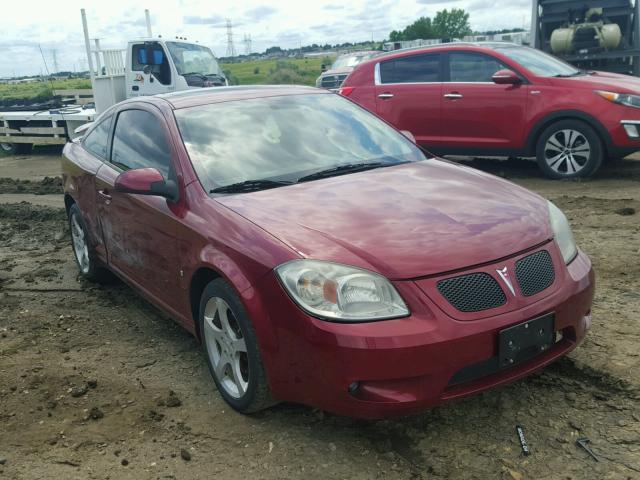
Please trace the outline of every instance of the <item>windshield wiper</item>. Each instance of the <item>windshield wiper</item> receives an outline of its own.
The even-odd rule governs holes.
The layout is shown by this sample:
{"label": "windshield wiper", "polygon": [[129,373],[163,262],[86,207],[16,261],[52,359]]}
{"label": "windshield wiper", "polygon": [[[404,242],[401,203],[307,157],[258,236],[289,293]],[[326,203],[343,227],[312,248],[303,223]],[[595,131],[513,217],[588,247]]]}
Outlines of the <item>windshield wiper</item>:
{"label": "windshield wiper", "polygon": [[318,171],[298,178],[297,182],[302,182],[335,176],[378,168],[388,164],[381,162],[368,162],[366,163],[356,163],[341,165]]}
{"label": "windshield wiper", "polygon": [[558,74],[554,75],[554,77],[559,78],[567,78],[586,75],[589,73],[587,72],[582,70],[569,74]]}
{"label": "windshield wiper", "polygon": [[279,187],[292,184],[294,182],[264,179],[256,179],[252,180],[248,180],[228,185],[215,188],[209,191],[211,193],[235,193],[256,191]]}

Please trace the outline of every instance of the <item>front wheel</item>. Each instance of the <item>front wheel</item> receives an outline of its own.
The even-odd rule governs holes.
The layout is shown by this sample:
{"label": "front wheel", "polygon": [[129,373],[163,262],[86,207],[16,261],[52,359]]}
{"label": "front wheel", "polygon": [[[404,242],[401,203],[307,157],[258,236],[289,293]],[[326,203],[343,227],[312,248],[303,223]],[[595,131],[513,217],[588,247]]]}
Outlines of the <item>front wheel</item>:
{"label": "front wheel", "polygon": [[540,168],[548,177],[556,179],[567,179],[592,176],[600,167],[603,160],[604,149],[601,141],[595,130],[582,121],[569,119],[556,122],[545,129],[538,140],[536,150],[537,160]]}
{"label": "front wheel", "polygon": [[209,283],[205,288],[201,297],[199,315],[201,339],[210,372],[219,391],[225,401],[233,408],[242,413],[253,413],[268,407],[275,403],[271,396],[254,329],[240,299],[231,287],[220,278]]}

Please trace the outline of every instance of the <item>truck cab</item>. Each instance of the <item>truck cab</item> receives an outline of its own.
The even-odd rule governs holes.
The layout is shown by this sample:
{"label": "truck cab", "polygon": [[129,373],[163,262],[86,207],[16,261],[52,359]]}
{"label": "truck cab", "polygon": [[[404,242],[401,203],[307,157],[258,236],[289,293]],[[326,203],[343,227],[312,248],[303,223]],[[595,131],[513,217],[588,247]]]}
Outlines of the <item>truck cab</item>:
{"label": "truck cab", "polygon": [[227,81],[211,50],[206,46],[186,41],[182,38],[169,39],[148,37],[129,41],[126,50],[102,49],[98,42],[90,51],[95,64],[91,75],[92,85],[97,113],[101,113],[115,103],[134,97],[152,95],[203,87],[226,86]]}
{"label": "truck cab", "polygon": [[129,42],[126,55],[126,98],[144,95],[151,95],[189,89],[216,86],[226,86],[227,82],[212,52],[208,47],[194,43],[187,42],[182,39],[167,40],[159,39],[142,39]]}

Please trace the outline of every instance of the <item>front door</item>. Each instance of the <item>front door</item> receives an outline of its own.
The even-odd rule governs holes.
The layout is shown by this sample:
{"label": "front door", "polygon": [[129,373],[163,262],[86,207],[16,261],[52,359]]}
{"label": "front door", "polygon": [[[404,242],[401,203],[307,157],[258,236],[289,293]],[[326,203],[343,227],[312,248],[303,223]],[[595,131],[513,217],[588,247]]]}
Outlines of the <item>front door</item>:
{"label": "front door", "polygon": [[117,114],[111,149],[110,161],[102,166],[96,176],[96,193],[104,242],[110,267],[152,295],[171,310],[180,306],[177,293],[180,288],[180,261],[178,253],[176,235],[179,219],[169,201],[163,197],[132,194],[116,192],[114,188],[116,178],[123,170],[152,167],[159,170],[166,179],[176,179],[173,148],[171,148],[163,118],[159,115],[143,109],[127,109]]}
{"label": "front door", "polygon": [[131,50],[131,55],[130,64],[127,73],[128,78],[127,85],[127,98],[139,96],[160,94],[170,92],[175,90],[175,80],[172,74],[170,61],[167,50],[158,42],[145,42],[135,43],[130,46]]}
{"label": "front door", "polygon": [[442,88],[442,68],[441,63],[442,55],[435,53],[410,55],[381,62],[375,66],[376,106],[378,115],[399,129],[410,131],[420,145],[427,147],[439,144],[441,132],[440,123]]}
{"label": "front door", "polygon": [[493,57],[475,52],[449,52],[448,57],[448,67],[446,73],[446,81],[443,85],[442,126],[442,145],[445,151],[454,151],[458,153],[474,152],[479,154],[484,148],[495,152],[504,150],[508,154],[509,150],[521,148],[526,110],[528,86],[524,83],[516,85],[497,85],[492,80],[493,74],[500,70],[509,68]]}

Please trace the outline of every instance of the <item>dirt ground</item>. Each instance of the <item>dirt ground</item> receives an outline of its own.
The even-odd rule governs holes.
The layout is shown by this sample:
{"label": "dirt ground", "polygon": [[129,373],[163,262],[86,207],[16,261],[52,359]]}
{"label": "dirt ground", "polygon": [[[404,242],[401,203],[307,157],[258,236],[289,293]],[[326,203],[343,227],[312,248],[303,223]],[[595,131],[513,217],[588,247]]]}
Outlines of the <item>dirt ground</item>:
{"label": "dirt ground", "polygon": [[[509,178],[557,202],[570,218],[578,243],[591,256],[597,271],[598,289],[593,311],[593,327],[584,344],[569,356],[534,376],[495,390],[434,409],[414,418],[366,422],[334,416],[303,406],[284,404],[253,416],[243,416],[229,409],[215,390],[195,339],[121,283],[101,287],[83,282],[77,276],[56,176],[59,151],[51,150],[27,157],[0,157],[0,182],[0,478],[17,479],[59,478],[64,479],[306,478],[351,479],[640,479],[640,240],[640,157],[607,166],[595,179],[579,182],[556,182],[543,179],[532,162],[479,160],[464,163]],[[600,461],[596,462],[575,444],[578,437],[588,437]],[[532,454],[523,457],[514,426],[522,425]],[[39,193],[52,199],[38,203]]]}

